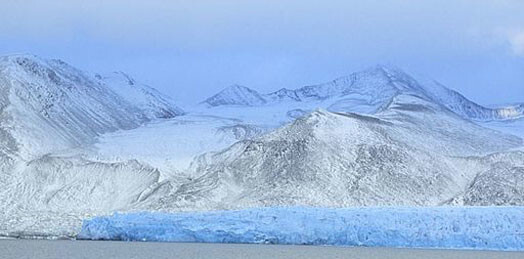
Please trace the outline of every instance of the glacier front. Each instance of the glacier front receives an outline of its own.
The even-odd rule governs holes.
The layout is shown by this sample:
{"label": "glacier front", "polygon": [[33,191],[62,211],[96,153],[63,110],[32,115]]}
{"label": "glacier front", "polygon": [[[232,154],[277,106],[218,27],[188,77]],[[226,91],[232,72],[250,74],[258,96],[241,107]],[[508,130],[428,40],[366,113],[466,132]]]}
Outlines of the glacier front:
{"label": "glacier front", "polygon": [[492,250],[524,250],[524,207],[359,207],[336,209],[330,208],[282,207],[280,208],[256,208],[232,211],[195,212],[175,213],[137,213],[123,214],[117,213],[111,216],[97,217],[85,221],[77,239],[140,241],[186,242],[287,244],[306,245],[364,246],[427,248],[471,249]]}

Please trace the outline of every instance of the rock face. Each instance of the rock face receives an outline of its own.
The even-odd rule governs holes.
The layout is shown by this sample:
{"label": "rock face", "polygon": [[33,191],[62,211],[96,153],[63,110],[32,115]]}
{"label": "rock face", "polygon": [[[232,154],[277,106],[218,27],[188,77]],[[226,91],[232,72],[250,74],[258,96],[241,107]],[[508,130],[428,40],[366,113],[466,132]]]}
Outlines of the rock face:
{"label": "rock face", "polygon": [[34,158],[52,151],[74,147],[93,141],[94,137],[104,133],[121,129],[133,129],[155,117],[175,116],[179,110],[174,106],[169,110],[170,104],[158,101],[160,96],[152,96],[153,91],[149,92],[140,90],[146,88],[131,88],[138,99],[148,100],[147,104],[158,103],[158,106],[151,105],[145,108],[143,103],[133,103],[131,99],[126,96],[119,95],[98,79],[70,66],[61,60],[46,60],[29,55],[0,56],[0,112],[2,144],[4,152],[19,155],[25,159]]}
{"label": "rock face", "polygon": [[464,204],[468,205],[483,206],[503,205],[510,206],[518,206],[524,204],[524,167],[517,167],[500,164],[497,164],[488,170],[476,176],[476,177],[469,187],[464,198]]}

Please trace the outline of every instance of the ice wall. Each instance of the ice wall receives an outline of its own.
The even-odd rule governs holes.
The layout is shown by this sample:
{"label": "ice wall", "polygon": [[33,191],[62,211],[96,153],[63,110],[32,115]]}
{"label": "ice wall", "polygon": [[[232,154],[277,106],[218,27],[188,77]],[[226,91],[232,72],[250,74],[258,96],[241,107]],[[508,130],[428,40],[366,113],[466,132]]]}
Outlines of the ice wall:
{"label": "ice wall", "polygon": [[332,209],[328,208],[293,208],[260,208],[235,211],[222,211],[166,214],[160,213],[147,213],[117,214],[85,220],[78,239],[109,240],[188,242],[238,243],[302,244],[307,245],[367,246],[438,248],[485,249],[494,250],[524,250],[524,207],[477,207],[361,208]]}

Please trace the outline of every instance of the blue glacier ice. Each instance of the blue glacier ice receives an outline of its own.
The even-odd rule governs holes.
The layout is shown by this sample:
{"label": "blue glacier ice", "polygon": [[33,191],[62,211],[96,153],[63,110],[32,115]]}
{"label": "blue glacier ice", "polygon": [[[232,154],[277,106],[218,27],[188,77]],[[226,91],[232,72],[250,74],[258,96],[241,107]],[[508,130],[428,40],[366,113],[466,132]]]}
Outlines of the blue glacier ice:
{"label": "blue glacier ice", "polygon": [[233,211],[190,212],[172,213],[135,213],[96,217],[85,221],[77,239],[141,241],[191,242],[231,243],[255,243],[356,246],[481,249],[490,250],[524,250],[524,207],[416,207],[350,208],[313,208],[292,207],[288,208],[257,208]]}

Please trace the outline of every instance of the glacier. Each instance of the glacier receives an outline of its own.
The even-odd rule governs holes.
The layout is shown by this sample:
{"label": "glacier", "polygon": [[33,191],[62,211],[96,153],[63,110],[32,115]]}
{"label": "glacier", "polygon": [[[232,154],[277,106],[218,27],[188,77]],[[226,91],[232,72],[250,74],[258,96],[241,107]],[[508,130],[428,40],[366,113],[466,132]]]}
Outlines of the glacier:
{"label": "glacier", "polygon": [[228,211],[170,213],[132,213],[126,214],[116,213],[110,216],[95,217],[84,222],[77,239],[100,240],[186,242],[237,243],[350,246],[393,247],[463,249],[496,250],[511,250],[520,251],[524,250],[524,207],[367,207],[339,208],[280,207],[276,208],[256,208]]}

